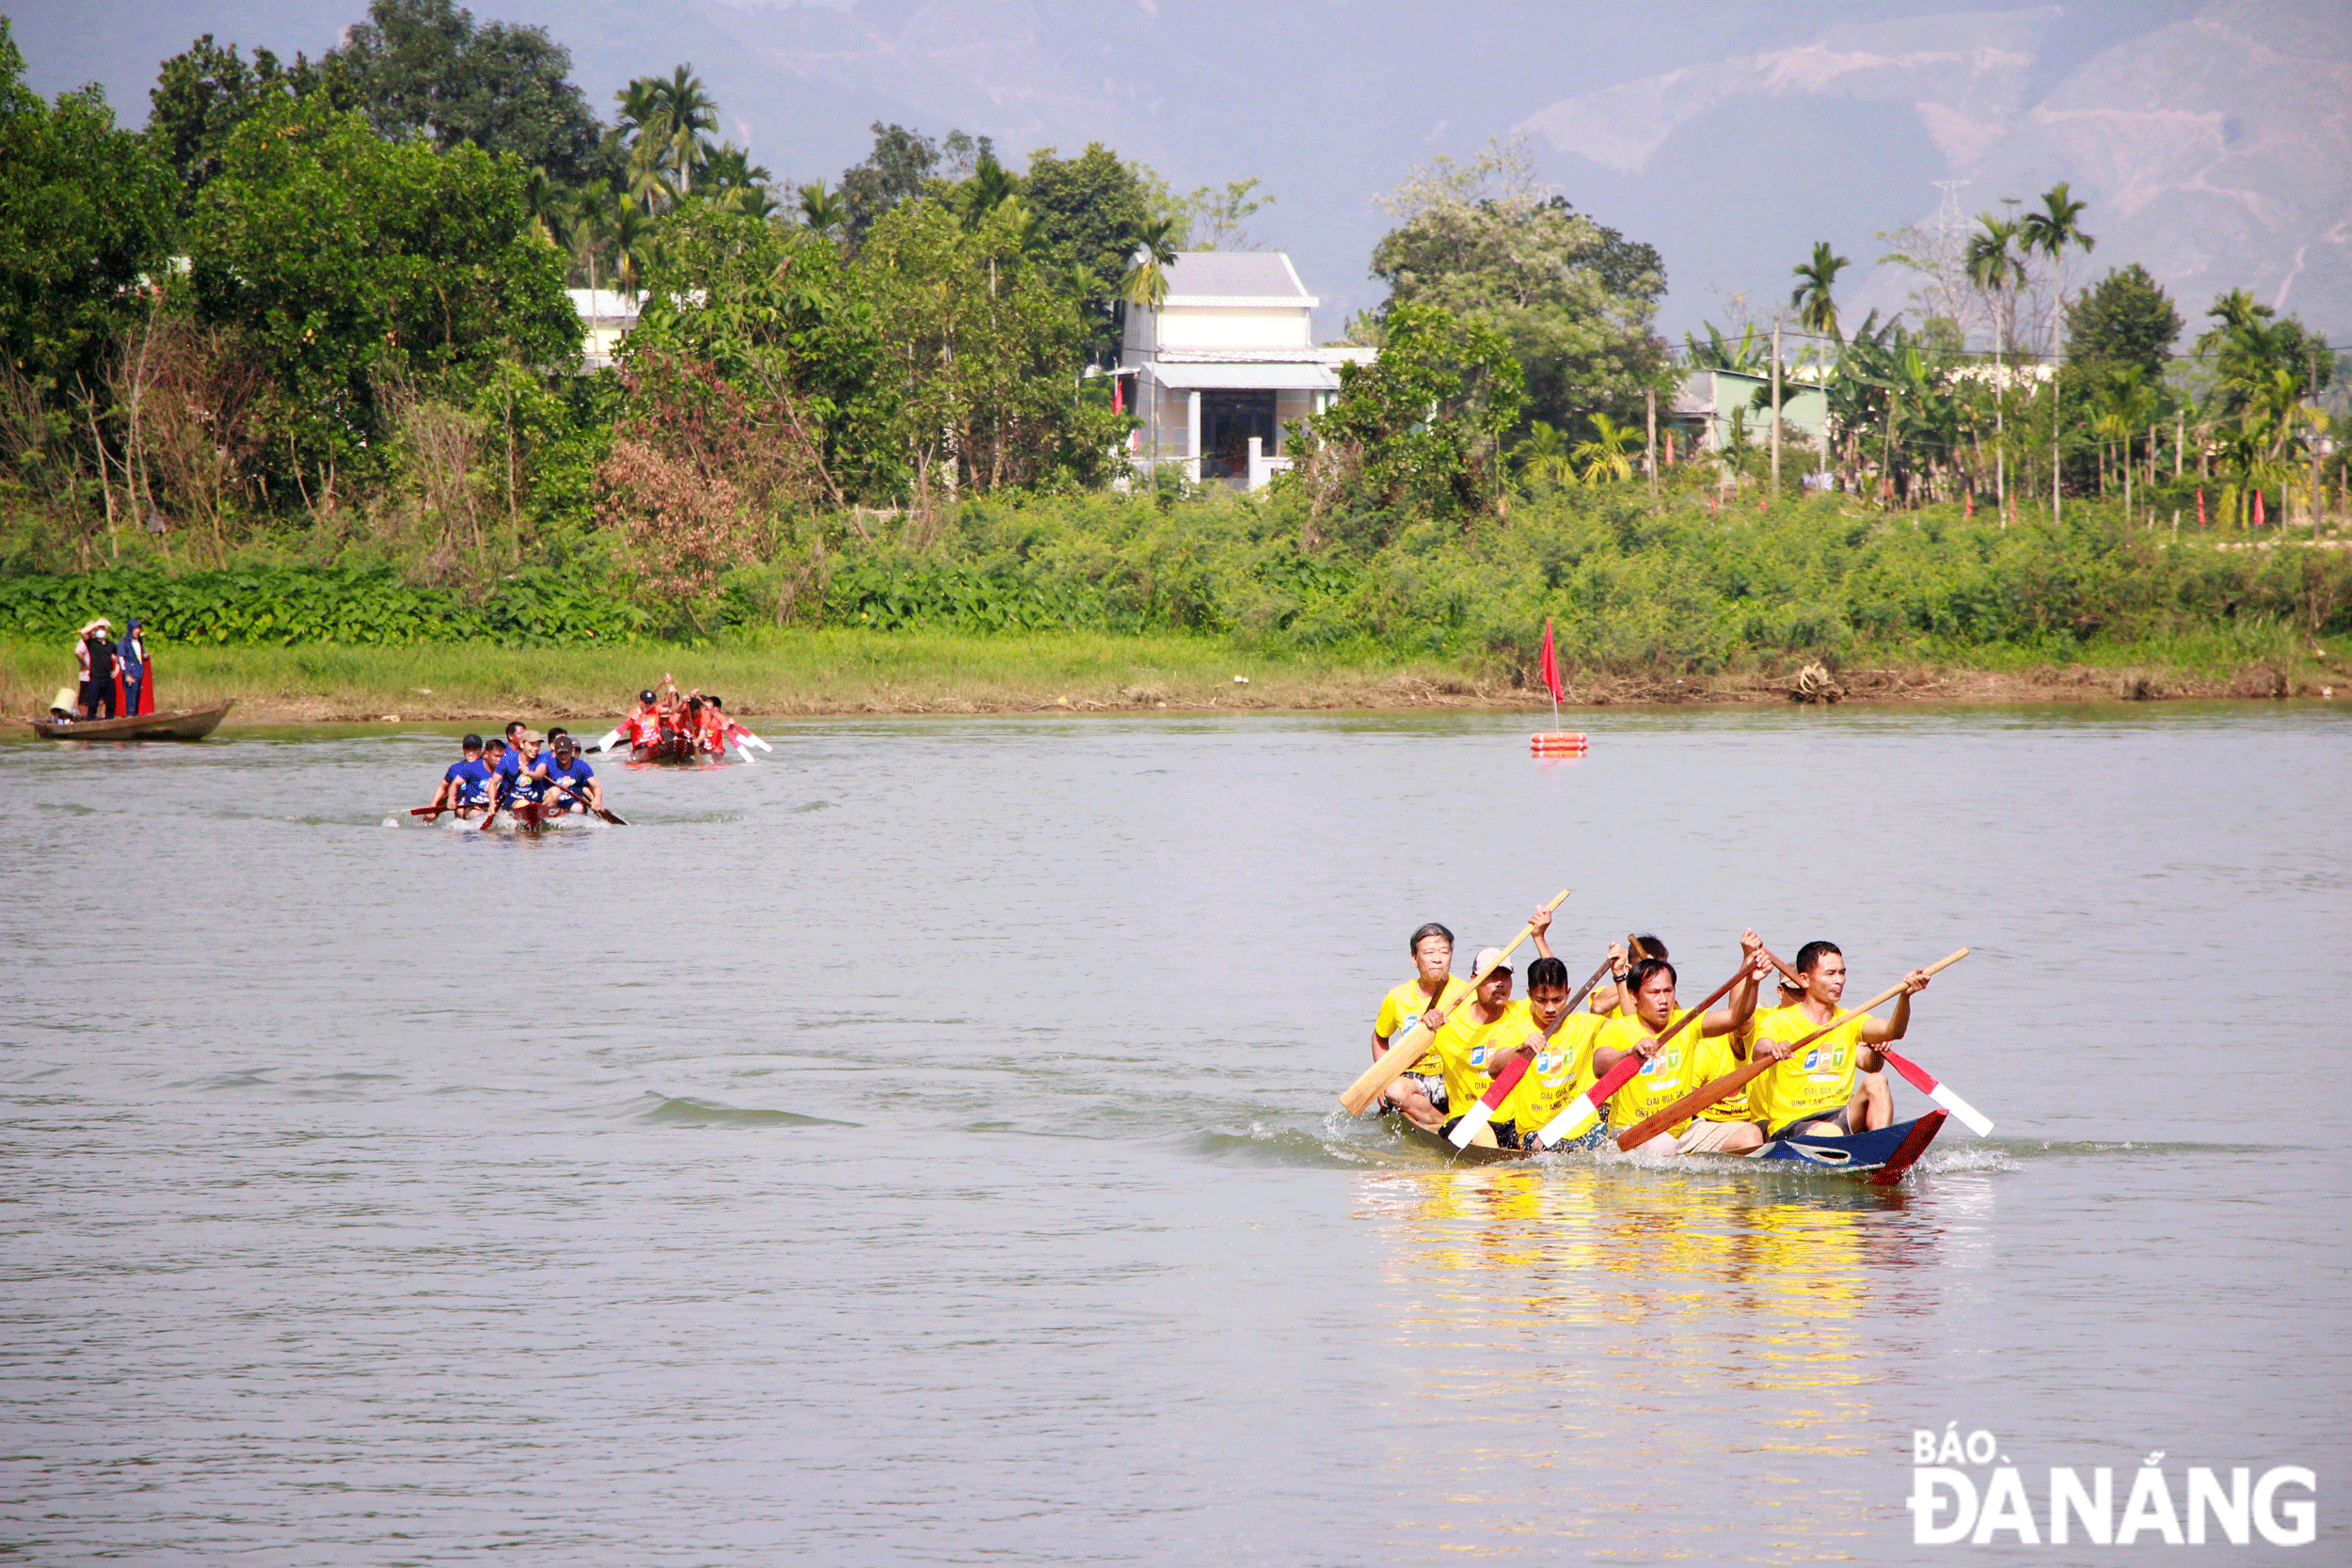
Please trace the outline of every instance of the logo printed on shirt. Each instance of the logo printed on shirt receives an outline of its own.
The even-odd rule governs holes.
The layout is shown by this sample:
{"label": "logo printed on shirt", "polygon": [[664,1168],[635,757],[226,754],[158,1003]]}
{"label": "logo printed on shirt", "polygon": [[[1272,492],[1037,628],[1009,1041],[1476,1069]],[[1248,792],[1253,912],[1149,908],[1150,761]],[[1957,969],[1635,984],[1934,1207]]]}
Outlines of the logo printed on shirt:
{"label": "logo printed on shirt", "polygon": [[1816,1068],[1820,1053],[1818,1047],[1808,1050],[1803,1063],[1804,1070],[1811,1071]]}

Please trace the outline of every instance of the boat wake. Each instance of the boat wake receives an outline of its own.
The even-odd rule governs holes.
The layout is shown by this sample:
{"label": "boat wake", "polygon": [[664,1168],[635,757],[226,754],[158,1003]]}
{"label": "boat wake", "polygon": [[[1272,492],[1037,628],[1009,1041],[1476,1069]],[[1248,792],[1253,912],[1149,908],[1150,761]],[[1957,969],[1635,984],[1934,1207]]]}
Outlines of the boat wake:
{"label": "boat wake", "polygon": [[810,1126],[857,1126],[862,1124],[777,1109],[732,1106],[689,1096],[667,1096],[649,1091],[627,1110],[632,1119],[679,1126],[760,1127]]}

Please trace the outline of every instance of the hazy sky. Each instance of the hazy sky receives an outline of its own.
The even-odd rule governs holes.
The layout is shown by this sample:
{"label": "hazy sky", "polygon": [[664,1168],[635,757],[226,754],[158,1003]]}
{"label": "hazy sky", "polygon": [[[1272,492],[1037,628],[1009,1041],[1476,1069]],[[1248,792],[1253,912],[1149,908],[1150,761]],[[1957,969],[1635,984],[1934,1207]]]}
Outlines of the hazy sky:
{"label": "hazy sky", "polygon": [[[576,76],[601,113],[627,78],[690,61],[722,102],[723,129],[783,180],[830,179],[864,153],[872,119],[992,135],[1008,159],[1102,139],[1183,188],[1256,175],[1278,199],[1255,225],[1325,298],[1324,330],[1381,297],[1364,267],[1384,221],[1373,198],[1436,153],[1467,154],[1492,135],[1529,134],[1543,174],[1581,209],[1662,251],[1673,290],[1660,324],[1676,335],[1743,294],[1757,311],[1787,299],[1790,268],[1821,238],[1856,261],[1840,293],[1853,305],[1900,306],[1908,285],[1892,268],[1874,271],[1880,231],[1934,214],[1947,181],[1967,214],[2071,179],[2100,245],[2090,270],[2139,260],[2171,286],[2193,319],[2222,288],[2247,286],[2343,341],[2352,339],[2352,5],[2343,0],[2167,0],[1973,7],[1903,3],[1559,5],[1107,0],[873,0],[840,6],[481,0],[477,17],[539,24],[573,52]],[[20,0],[14,14],[34,85],[46,92],[95,78],[129,122],[142,121],[156,63],[203,31],[245,45],[319,54],[361,9],[358,0],[152,0],[137,6]]]}

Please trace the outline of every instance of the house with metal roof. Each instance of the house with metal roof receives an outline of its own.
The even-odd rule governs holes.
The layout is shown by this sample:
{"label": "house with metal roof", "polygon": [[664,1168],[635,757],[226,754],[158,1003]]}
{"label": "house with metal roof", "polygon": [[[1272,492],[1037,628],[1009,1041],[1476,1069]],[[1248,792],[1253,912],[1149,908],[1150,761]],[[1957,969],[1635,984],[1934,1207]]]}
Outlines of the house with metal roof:
{"label": "house with metal roof", "polygon": [[1148,470],[1164,464],[1179,466],[1189,480],[1255,489],[1288,465],[1289,427],[1323,410],[1339,388],[1338,366],[1373,359],[1372,348],[1317,346],[1311,315],[1320,301],[1307,292],[1286,254],[1279,252],[1184,252],[1165,266],[1168,293],[1160,308],[1128,306],[1119,374],[1134,376],[1136,412],[1145,423],[1132,443],[1137,466]]}

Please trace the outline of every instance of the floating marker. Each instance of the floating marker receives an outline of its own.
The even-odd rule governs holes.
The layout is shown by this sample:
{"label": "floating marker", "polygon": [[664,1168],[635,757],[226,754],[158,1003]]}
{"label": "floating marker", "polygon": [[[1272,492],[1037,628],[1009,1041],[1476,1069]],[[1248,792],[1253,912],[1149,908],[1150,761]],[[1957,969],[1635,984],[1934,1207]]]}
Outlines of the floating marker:
{"label": "floating marker", "polygon": [[1538,755],[1584,755],[1589,750],[1589,737],[1581,732],[1551,732],[1531,735],[1531,752]]}

